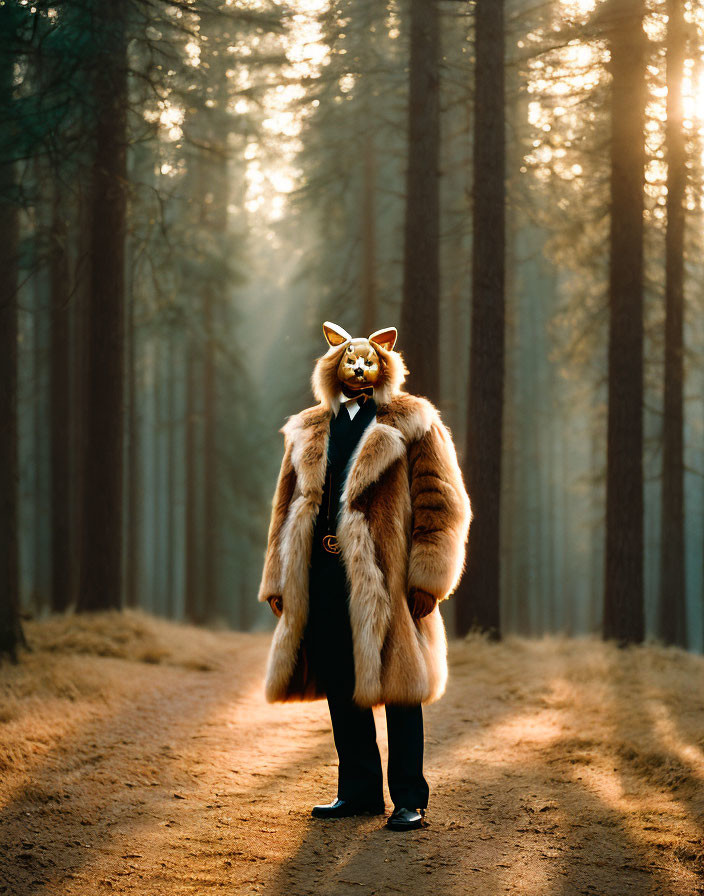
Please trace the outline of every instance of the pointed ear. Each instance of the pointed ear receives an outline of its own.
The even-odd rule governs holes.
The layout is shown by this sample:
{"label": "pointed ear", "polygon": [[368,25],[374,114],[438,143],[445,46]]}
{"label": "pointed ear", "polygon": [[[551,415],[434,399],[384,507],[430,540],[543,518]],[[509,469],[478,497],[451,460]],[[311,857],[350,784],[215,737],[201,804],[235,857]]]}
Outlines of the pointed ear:
{"label": "pointed ear", "polygon": [[392,350],[397,339],[397,329],[394,327],[390,327],[375,331],[368,337],[368,341],[376,344],[388,351]]}
{"label": "pointed ear", "polygon": [[342,344],[347,341],[351,341],[352,339],[351,335],[345,331],[342,327],[329,321],[325,321],[323,324],[323,330],[325,338],[329,345],[334,347]]}

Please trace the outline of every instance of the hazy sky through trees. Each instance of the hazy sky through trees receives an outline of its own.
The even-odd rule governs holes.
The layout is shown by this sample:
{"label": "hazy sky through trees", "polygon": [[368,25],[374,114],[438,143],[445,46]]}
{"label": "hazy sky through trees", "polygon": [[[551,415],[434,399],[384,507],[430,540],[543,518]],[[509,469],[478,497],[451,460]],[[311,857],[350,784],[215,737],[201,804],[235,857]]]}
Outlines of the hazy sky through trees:
{"label": "hazy sky through trees", "polygon": [[[390,325],[399,326],[398,348],[419,375],[425,364],[437,375],[438,404],[468,470],[468,400],[476,284],[472,275],[474,234],[495,246],[501,219],[505,222],[505,358],[498,438],[501,472],[497,509],[500,629],[504,632],[603,632],[606,576],[611,551],[632,550],[643,587],[626,571],[616,588],[618,603],[633,582],[628,624],[642,611],[644,632],[700,650],[704,645],[704,349],[702,253],[704,179],[704,4],[698,0],[506,0],[503,30],[505,189],[475,218],[476,185],[486,186],[474,152],[488,116],[475,86],[477,4],[436,0],[437,77],[431,77],[424,109],[438,108],[435,149],[420,130],[409,153],[413,0],[195,0],[188,2],[122,0],[111,17],[95,19],[90,0],[3,6],[1,109],[0,201],[3,209],[6,316],[19,357],[3,352],[8,384],[17,376],[18,394],[0,409],[6,432],[17,422],[17,491],[8,475],[2,496],[9,509],[1,556],[18,559],[20,604],[26,613],[54,608],[107,600],[106,568],[120,600],[168,615],[256,629],[273,623],[255,600],[273,489],[284,443],[278,431],[288,416],[313,403],[309,380],[314,361],[325,349],[321,321],[333,319],[355,335]],[[606,539],[607,511],[639,464],[630,489],[637,494]],[[608,353],[618,306],[626,309],[620,332],[626,349]],[[414,238],[439,268],[412,294],[433,267],[409,248]],[[620,206],[621,171],[630,172],[633,188]],[[642,364],[631,338],[642,329]],[[402,321],[431,320],[406,333]],[[107,91],[119,109],[98,102]]]}

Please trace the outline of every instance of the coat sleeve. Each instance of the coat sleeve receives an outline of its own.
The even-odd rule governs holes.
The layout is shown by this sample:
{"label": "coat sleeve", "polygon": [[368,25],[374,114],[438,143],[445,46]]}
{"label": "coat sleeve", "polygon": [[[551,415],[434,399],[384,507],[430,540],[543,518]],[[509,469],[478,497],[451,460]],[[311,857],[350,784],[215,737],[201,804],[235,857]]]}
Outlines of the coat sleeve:
{"label": "coat sleeve", "polygon": [[282,594],[283,584],[282,532],[296,484],[296,474],[291,459],[293,443],[285,436],[285,449],[272,503],[272,507],[263,572],[258,594],[258,602],[265,602],[269,597]]}
{"label": "coat sleeve", "polygon": [[412,512],[412,536],[408,572],[408,593],[414,588],[423,589],[440,600],[446,599],[456,588],[464,569],[466,553],[466,546],[472,515],[470,502],[458,463],[451,435],[437,415],[427,432],[409,447],[409,471]]}

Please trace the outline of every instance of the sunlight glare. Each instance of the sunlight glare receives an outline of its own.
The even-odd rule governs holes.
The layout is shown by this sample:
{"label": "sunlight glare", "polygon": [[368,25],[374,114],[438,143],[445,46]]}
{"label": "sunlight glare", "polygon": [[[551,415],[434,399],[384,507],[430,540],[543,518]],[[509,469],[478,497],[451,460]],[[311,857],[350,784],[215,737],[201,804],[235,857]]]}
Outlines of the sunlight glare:
{"label": "sunlight glare", "polygon": [[167,139],[172,142],[179,140],[183,135],[182,125],[184,120],[185,111],[182,107],[176,106],[165,101],[160,103],[161,111],[159,118],[160,123],[165,132]]}
{"label": "sunlight glare", "polygon": [[597,0],[561,0],[563,14],[571,18],[583,18],[589,15],[595,8]]}
{"label": "sunlight glare", "polygon": [[[305,118],[315,110],[318,102],[306,102],[308,92],[302,83],[303,79],[318,78],[322,69],[330,60],[330,48],[324,41],[320,17],[329,7],[329,0],[298,0],[295,14],[290,17],[288,30],[281,39],[287,62],[282,72],[284,83],[273,84],[263,95],[262,104],[265,151],[261,152],[257,143],[249,143],[245,149],[247,190],[245,204],[248,211],[259,216],[262,226],[281,219],[285,213],[287,197],[295,188],[299,172],[293,162],[302,145],[299,137]],[[269,155],[275,157],[275,161],[264,159]],[[243,108],[239,101],[235,109]]]}
{"label": "sunlight glare", "polygon": [[191,66],[196,67],[200,64],[200,58],[201,52],[200,45],[194,41],[190,41],[186,44],[185,48],[188,58],[188,62]]}

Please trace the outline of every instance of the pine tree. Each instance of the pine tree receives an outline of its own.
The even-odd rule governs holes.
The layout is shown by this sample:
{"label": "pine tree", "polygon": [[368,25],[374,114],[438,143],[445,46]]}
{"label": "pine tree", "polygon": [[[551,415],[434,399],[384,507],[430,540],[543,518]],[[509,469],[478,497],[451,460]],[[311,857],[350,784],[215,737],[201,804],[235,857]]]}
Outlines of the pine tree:
{"label": "pine tree", "polygon": [[457,603],[457,625],[460,635],[475,627],[498,639],[500,635],[500,509],[505,336],[505,136],[504,53],[504,0],[478,0],[475,9],[475,85],[472,283],[472,314],[466,460],[466,478],[474,512],[471,557]]}
{"label": "pine tree", "polygon": [[410,49],[408,115],[408,155],[406,187],[403,300],[401,319],[404,349],[410,372],[406,382],[409,390],[426,396],[435,403],[439,403],[439,310],[440,294],[439,213],[440,92],[439,75],[439,0],[410,0]]}
{"label": "pine tree", "polygon": [[20,206],[16,170],[17,141],[19,137],[15,93],[14,66],[24,20],[24,11],[11,4],[3,4],[0,9],[0,111],[6,124],[0,137],[0,284],[0,424],[2,434],[0,441],[0,659],[6,654],[15,662],[18,648],[24,641],[19,614],[18,493],[18,414],[17,410],[18,318],[17,300],[19,284],[19,214]]}
{"label": "pine tree", "polygon": [[662,486],[661,551],[659,621],[660,635],[666,643],[686,646],[685,517],[684,496],[684,300],[685,222],[685,196],[687,181],[687,155],[683,108],[683,83],[687,47],[683,0],[667,0],[667,112],[666,135],[667,187],[665,269],[665,331]]}
{"label": "pine tree", "polygon": [[93,63],[90,67],[92,109],[95,120],[90,196],[89,286],[87,340],[87,381],[85,403],[84,480],[82,524],[81,576],[77,608],[82,611],[121,607],[122,601],[123,430],[124,426],[123,390],[124,364],[125,251],[127,204],[127,9],[127,0],[117,0],[107,6],[99,4],[92,19],[94,47]]}
{"label": "pine tree", "polygon": [[645,67],[647,47],[643,28],[644,0],[610,0],[604,15],[610,50],[611,91],[610,98],[611,129],[610,162],[609,314],[605,589],[604,601],[604,637],[616,639],[621,644],[644,640],[643,555],[643,296],[644,186],[645,164],[644,137],[646,97]]}

